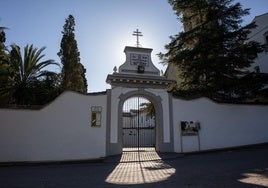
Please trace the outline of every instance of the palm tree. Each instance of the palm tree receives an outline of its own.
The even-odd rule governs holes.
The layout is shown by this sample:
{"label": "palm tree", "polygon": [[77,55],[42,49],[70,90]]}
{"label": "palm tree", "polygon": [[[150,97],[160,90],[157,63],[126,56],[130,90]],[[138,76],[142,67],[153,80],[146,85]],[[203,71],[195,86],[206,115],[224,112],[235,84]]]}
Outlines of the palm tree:
{"label": "palm tree", "polygon": [[12,69],[12,74],[13,82],[11,86],[10,85],[13,101],[15,104],[24,105],[31,105],[31,99],[33,98],[31,89],[34,83],[43,77],[49,74],[56,74],[56,73],[49,71],[43,69],[51,65],[55,65],[60,66],[55,61],[50,59],[45,61],[40,61],[45,55],[41,53],[44,51],[45,47],[40,48],[42,49],[35,48],[31,45],[26,45],[24,48],[24,53],[22,57],[19,45],[11,45],[11,50],[9,56],[9,62]]}

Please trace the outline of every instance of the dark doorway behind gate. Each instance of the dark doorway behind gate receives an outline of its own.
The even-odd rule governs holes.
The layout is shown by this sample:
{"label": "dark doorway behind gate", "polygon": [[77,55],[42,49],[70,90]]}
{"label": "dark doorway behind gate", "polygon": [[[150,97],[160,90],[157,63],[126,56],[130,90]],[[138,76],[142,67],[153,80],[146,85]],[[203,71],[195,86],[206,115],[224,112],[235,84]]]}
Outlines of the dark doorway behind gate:
{"label": "dark doorway behind gate", "polygon": [[123,147],[126,148],[155,147],[155,109],[152,103],[147,99],[143,97],[133,97],[128,99],[124,102],[123,109]]}

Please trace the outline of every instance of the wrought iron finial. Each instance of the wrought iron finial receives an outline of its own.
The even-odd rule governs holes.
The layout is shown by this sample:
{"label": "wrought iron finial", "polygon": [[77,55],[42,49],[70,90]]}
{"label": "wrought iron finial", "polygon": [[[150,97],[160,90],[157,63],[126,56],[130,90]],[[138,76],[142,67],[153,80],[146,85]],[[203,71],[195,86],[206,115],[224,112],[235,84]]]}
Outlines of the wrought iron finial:
{"label": "wrought iron finial", "polygon": [[142,36],[143,36],[141,32],[137,29],[135,29],[137,30],[133,32],[133,36],[136,36],[136,47],[140,47],[141,46],[139,42],[139,37]]}

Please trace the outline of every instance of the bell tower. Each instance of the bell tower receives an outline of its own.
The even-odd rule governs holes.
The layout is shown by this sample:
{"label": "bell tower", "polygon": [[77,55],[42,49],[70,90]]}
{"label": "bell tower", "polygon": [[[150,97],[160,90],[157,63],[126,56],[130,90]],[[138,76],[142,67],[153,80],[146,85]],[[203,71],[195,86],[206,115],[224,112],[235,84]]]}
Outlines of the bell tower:
{"label": "bell tower", "polygon": [[134,47],[126,46],[124,51],[126,55],[126,61],[119,67],[118,72],[114,68],[114,73],[107,76],[106,82],[110,84],[112,87],[116,86],[120,86],[144,88],[159,88],[163,89],[168,87],[170,83],[174,83],[174,80],[170,80],[165,77],[160,75],[159,69],[154,66],[151,59],[151,55],[152,49],[148,48]]}
{"label": "bell tower", "polygon": [[137,30],[132,34],[137,37],[137,47],[126,46],[124,50],[125,56],[126,54],[126,59],[124,63],[120,66],[118,70],[115,67],[114,73],[107,76],[106,82],[110,84],[112,87],[117,86],[121,86],[141,88],[157,88],[166,89],[169,85],[175,81],[170,80],[165,77],[160,75],[160,71],[153,63],[151,57],[151,52],[154,50],[150,48],[144,48],[140,47],[139,38],[143,34]]}

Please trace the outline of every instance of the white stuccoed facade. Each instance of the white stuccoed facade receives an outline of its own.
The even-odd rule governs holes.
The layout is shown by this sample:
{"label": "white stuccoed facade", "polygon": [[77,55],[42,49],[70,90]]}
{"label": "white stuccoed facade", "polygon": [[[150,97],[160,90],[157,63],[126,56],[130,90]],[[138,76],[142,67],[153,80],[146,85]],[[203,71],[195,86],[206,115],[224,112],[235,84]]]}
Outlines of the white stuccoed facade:
{"label": "white stuccoed facade", "polygon": [[[254,41],[258,42],[263,45],[265,44],[268,45],[268,13],[265,13],[265,14],[257,16],[253,19],[253,23],[254,21],[257,27],[254,29],[252,29],[252,31],[249,35],[249,41]],[[259,67],[259,71],[263,73],[268,73],[268,53],[266,48],[266,52],[261,52],[263,53],[258,54],[258,58],[256,58],[255,62],[252,66],[253,69],[257,67]]]}

